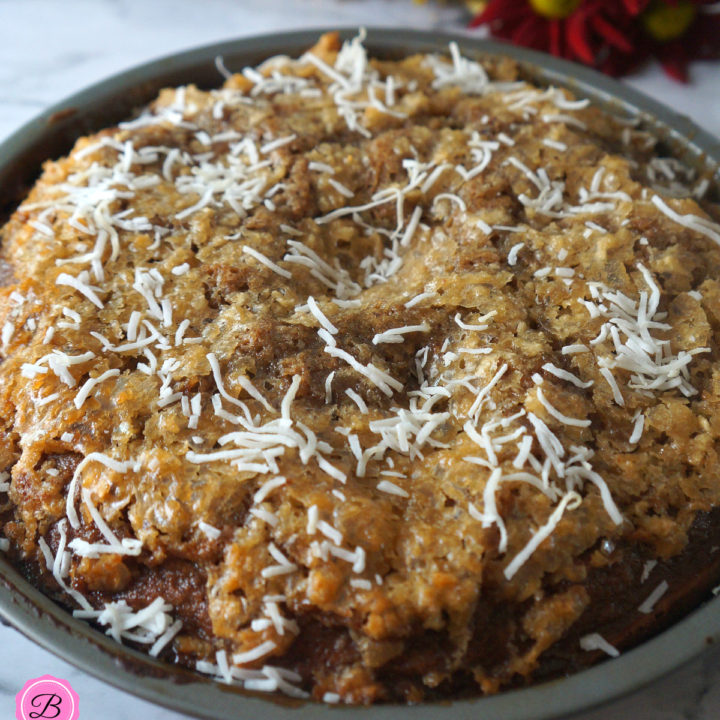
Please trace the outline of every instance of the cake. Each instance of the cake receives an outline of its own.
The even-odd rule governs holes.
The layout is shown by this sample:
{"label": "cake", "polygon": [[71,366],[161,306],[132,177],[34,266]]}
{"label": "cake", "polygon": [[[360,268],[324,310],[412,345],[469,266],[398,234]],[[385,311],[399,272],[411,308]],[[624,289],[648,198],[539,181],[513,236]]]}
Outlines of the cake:
{"label": "cake", "polygon": [[232,75],[218,59],[222,89],[168,88],[132,119],[78,140],[68,157],[46,162],[41,177],[2,230],[0,249],[0,466],[2,551],[36,586],[116,640],[247,690],[340,703],[413,702],[481,695],[566,674],[630,647],[705,598],[718,579],[720,387],[720,230],[718,208],[706,199],[711,181],[666,155],[645,130],[561,89],[534,86],[507,58],[468,59],[451,43],[450,56],[418,55],[398,60],[368,59],[361,35],[344,43],[329,33],[299,59],[277,57]]}

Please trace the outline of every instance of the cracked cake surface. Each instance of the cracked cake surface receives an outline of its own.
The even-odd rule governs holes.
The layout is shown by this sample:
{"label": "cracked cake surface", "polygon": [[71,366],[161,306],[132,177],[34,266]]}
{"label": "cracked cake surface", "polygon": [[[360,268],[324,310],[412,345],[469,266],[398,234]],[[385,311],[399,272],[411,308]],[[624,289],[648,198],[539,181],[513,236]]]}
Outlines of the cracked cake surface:
{"label": "cracked cake surface", "polygon": [[329,702],[408,702],[482,694],[568,672],[628,647],[701,598],[717,577],[718,505],[720,270],[718,208],[703,198],[710,183],[659,152],[649,134],[559,89],[532,86],[509,59],[469,60],[451,45],[449,57],[418,55],[392,61],[367,58],[361,36],[343,44],[331,33],[298,60],[280,57],[228,77],[219,90],[167,89],[135,118],[79,140],[68,157],[46,163],[41,177],[0,235],[0,520],[2,549],[39,587],[114,637],[229,683]]}

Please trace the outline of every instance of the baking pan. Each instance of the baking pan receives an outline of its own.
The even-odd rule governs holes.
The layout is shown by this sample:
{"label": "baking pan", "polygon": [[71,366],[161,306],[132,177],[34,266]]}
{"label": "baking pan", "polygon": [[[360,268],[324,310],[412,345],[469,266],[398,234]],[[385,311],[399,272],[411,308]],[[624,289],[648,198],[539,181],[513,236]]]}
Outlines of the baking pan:
{"label": "baking pan", "polygon": [[[120,645],[68,613],[28,583],[4,558],[0,558],[0,615],[29,638],[83,670],[123,690],[190,716],[212,720],[242,720],[257,714],[268,720],[361,720],[394,720],[411,712],[415,720],[535,720],[561,717],[610,701],[668,673],[720,639],[720,598],[711,599],[661,634],[616,658],[571,676],[527,688],[473,700],[405,706],[340,707],[292,701],[223,685]],[[112,77],[66,99],[30,121],[0,145],[0,222],[17,204],[38,176],[42,161],[66,154],[78,136],[115,124],[155,97],[161,87],[194,83],[203,88],[218,87],[222,82],[214,60],[220,55],[229,69],[236,71],[277,54],[297,56],[313,44],[324,29],[259,36],[207,46],[156,60]],[[690,165],[714,174],[716,192],[720,159],[720,141],[694,125],[691,120],[621,84],[584,67],[532,51],[500,43],[441,33],[369,28],[365,44],[371,55],[388,58],[419,52],[446,52],[448,42],[455,40],[467,56],[506,55],[519,62],[527,76],[540,84],[565,87],[610,112],[641,120],[644,128],[656,134],[674,155]],[[340,31],[344,38],[354,36],[356,28]]]}

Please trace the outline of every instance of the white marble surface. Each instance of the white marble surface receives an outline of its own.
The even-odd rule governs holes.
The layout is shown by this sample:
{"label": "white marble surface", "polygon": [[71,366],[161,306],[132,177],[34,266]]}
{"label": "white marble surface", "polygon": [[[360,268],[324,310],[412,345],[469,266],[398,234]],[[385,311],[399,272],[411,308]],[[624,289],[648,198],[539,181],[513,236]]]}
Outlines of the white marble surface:
{"label": "white marble surface", "polygon": [[[181,49],[257,33],[306,27],[336,27],[363,24],[421,28],[462,29],[462,12],[451,7],[417,6],[409,0],[266,0],[258,1],[237,0],[0,0],[0,141],[42,109],[89,84],[135,64]],[[68,679],[80,696],[82,720],[135,720],[179,720],[180,716],[121,693],[90,677],[30,643],[13,630],[0,625],[0,718],[14,717],[14,696],[27,679],[47,673]],[[714,720],[720,717],[720,647],[670,676],[631,696],[573,719],[578,720]],[[650,67],[627,82],[692,117],[700,125],[720,137],[720,67],[706,63],[693,68],[694,84],[682,87],[664,78],[659,69]]]}

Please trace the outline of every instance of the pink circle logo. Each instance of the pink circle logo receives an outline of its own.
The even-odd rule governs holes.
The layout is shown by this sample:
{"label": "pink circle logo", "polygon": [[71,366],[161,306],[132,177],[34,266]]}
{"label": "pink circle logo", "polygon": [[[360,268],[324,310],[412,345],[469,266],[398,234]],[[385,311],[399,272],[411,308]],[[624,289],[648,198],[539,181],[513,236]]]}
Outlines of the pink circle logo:
{"label": "pink circle logo", "polygon": [[16,696],[16,720],[78,720],[79,714],[79,698],[67,681],[47,675],[26,682],[23,688]]}

